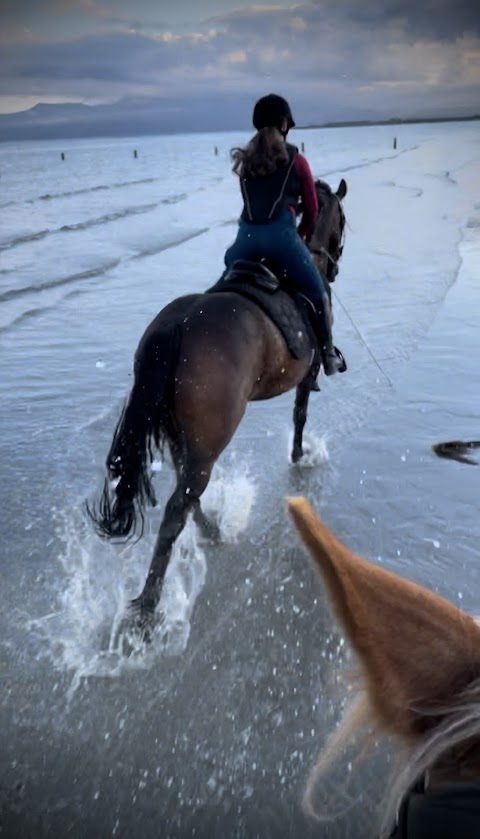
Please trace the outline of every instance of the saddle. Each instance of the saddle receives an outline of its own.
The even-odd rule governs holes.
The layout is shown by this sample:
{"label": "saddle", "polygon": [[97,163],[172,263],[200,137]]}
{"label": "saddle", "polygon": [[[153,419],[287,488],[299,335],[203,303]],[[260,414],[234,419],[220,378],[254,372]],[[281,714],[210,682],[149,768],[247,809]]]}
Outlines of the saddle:
{"label": "saddle", "polygon": [[263,311],[279,329],[293,358],[299,359],[313,351],[318,351],[319,342],[316,336],[318,331],[316,310],[310,300],[302,294],[290,288],[285,280],[279,278],[266,263],[241,259],[234,262],[215,285],[208,289],[206,293],[214,293],[235,292],[258,304]]}
{"label": "saddle", "polygon": [[263,262],[257,262],[249,260],[241,259],[234,262],[232,268],[228,269],[223,278],[224,281],[239,282],[247,280],[252,282],[260,288],[271,293],[276,292],[280,287],[280,281],[276,274]]}

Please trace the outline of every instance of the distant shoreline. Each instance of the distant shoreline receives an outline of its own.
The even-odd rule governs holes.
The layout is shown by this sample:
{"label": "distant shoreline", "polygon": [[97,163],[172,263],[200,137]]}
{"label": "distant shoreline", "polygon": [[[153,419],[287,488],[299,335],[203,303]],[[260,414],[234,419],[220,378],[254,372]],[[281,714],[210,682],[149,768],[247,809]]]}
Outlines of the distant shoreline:
{"label": "distant shoreline", "polygon": [[[11,115],[0,115],[0,143],[55,141],[110,139],[125,139],[142,137],[161,136],[194,135],[199,133],[216,135],[220,133],[236,134],[240,131],[246,131],[245,127],[205,130],[198,127],[188,130],[173,129],[169,130],[161,129],[159,125],[143,124],[136,123],[137,133],[131,134],[131,121],[121,124],[108,124],[101,120],[84,124],[74,121],[68,122],[64,121],[39,123],[30,119],[35,109],[15,115],[21,120],[21,124],[8,124]],[[334,128],[386,126],[392,127],[410,124],[423,124],[476,121],[480,120],[480,114],[475,115],[401,118],[396,117],[382,120],[348,120],[296,125],[296,130],[303,131]],[[55,115],[58,108],[59,117],[63,106],[53,106]],[[87,106],[82,106],[82,114]]]}
{"label": "distant shoreline", "polygon": [[461,116],[436,117],[400,118],[393,118],[382,120],[371,120],[339,121],[316,124],[297,125],[295,129],[302,130],[347,127],[379,126],[381,125],[390,126],[406,124],[433,123],[455,122],[480,120],[480,114],[475,115]]}

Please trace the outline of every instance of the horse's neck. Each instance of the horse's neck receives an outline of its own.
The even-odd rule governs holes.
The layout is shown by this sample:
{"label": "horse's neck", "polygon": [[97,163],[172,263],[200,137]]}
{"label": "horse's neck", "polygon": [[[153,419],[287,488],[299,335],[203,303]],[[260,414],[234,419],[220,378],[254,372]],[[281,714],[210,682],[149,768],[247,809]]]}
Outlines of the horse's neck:
{"label": "horse's neck", "polygon": [[310,244],[318,248],[324,247],[328,249],[332,235],[335,229],[335,220],[334,215],[336,206],[330,195],[324,204],[323,209],[318,215],[316,224],[312,235]]}

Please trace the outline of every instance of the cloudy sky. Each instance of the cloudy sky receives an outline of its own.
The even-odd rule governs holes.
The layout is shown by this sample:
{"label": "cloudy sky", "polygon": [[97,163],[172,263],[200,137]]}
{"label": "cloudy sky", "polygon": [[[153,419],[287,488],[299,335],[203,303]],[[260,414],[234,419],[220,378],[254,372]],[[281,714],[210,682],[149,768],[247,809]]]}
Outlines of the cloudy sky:
{"label": "cloudy sky", "polygon": [[23,110],[41,102],[115,103],[121,100],[155,100],[157,107],[194,114],[206,129],[213,108],[218,122],[222,109],[231,115],[253,103],[258,96],[273,90],[290,99],[297,123],[349,119],[472,114],[480,111],[480,0],[306,0],[296,3],[285,0],[265,0],[257,5],[239,0],[71,0],[0,0],[0,114]]}

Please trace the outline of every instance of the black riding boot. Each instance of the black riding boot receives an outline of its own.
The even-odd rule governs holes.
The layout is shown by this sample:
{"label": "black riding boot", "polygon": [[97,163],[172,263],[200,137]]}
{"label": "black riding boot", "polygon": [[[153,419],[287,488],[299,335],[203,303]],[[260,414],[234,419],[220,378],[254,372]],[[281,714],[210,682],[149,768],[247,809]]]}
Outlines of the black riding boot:
{"label": "black riding boot", "polygon": [[341,351],[330,342],[330,344],[325,346],[322,351],[322,364],[326,376],[331,376],[338,372],[345,372],[347,369],[347,365],[345,360]]}
{"label": "black riding boot", "polygon": [[[317,322],[318,325],[317,334],[319,341],[323,368],[326,376],[331,376],[338,372],[345,372],[347,368],[345,360],[340,350],[333,345],[332,335],[330,323],[329,308],[328,300],[325,296],[321,310],[317,309],[317,313],[318,317]],[[318,388],[312,387],[313,391],[317,389]]]}

